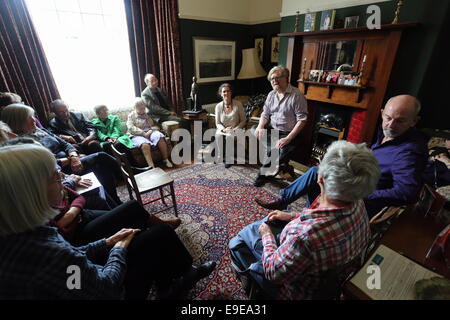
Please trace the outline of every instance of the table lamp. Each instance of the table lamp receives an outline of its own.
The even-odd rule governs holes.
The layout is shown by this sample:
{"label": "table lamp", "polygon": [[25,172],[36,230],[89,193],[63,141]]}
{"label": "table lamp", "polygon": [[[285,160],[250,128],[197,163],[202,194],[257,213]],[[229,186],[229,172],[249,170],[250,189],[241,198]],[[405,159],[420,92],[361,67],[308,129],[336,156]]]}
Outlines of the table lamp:
{"label": "table lamp", "polygon": [[[253,79],[265,76],[267,73],[263,68],[260,63],[256,48],[251,48],[247,49],[243,49],[242,52],[243,57],[242,61],[242,65],[239,73],[236,79]],[[251,92],[253,96],[253,80],[251,86]]]}

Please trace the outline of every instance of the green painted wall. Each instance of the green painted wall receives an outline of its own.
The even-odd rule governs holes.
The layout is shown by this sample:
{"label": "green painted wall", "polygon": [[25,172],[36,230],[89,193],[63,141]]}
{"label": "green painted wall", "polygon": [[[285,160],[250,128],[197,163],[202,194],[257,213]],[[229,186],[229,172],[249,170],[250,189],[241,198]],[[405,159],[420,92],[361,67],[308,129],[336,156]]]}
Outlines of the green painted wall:
{"label": "green painted wall", "polygon": [[[419,127],[450,128],[448,117],[441,117],[445,112],[447,97],[444,97],[444,93],[449,87],[448,73],[449,64],[447,60],[450,55],[449,49],[447,48],[449,39],[449,28],[450,0],[434,0],[430,1],[418,0],[407,0],[401,8],[400,22],[420,22],[421,26],[415,29],[409,29],[404,32],[386,95],[387,98],[402,93],[407,93],[417,96],[422,102],[423,108],[421,114],[422,119]],[[359,26],[364,26],[368,16],[366,13],[367,5],[338,9],[336,11],[335,21],[342,20],[347,16],[359,15]],[[397,1],[375,3],[381,8],[381,24],[389,24],[393,19]],[[294,32],[295,16],[291,16],[281,19],[280,33]],[[286,64],[287,39],[283,38],[280,44],[280,62]],[[304,15],[300,15],[299,31],[303,31]],[[316,31],[321,17],[319,12],[316,19]]]}
{"label": "green painted wall", "polygon": [[[265,42],[263,67],[268,71],[273,64],[270,63],[269,49],[270,38],[279,33],[280,27],[280,22],[267,23],[256,25],[247,25],[227,23],[212,22],[186,19],[180,19],[181,48],[182,56],[183,86],[184,97],[188,97],[192,81],[194,74],[193,37],[208,37],[216,39],[232,40],[236,40],[236,66],[235,75],[238,75],[242,62],[242,49],[249,48],[254,46],[254,39],[257,37],[264,37]],[[252,88],[254,89],[254,93],[267,92],[270,90],[270,85],[265,78],[252,80],[238,80],[230,81],[234,88],[235,95],[249,95]],[[216,83],[199,84],[200,95],[202,104],[206,104],[220,101],[216,94],[221,82],[214,82]]]}

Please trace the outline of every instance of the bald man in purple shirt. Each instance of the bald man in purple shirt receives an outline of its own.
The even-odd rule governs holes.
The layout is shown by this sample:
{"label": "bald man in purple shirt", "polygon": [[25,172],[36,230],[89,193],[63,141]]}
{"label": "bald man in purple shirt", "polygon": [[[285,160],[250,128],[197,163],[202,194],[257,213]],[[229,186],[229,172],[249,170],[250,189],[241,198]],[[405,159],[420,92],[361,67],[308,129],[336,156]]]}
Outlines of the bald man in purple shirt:
{"label": "bald man in purple shirt", "polygon": [[[418,120],[421,104],[415,97],[408,95],[400,95],[389,99],[381,113],[382,119],[382,127],[378,134],[376,142],[372,145],[371,149],[379,164],[381,174],[376,191],[364,199],[368,215],[372,216],[386,206],[398,206],[415,203],[418,199],[419,193],[423,184],[421,176],[426,164],[428,154],[425,138],[414,127]],[[280,191],[281,198],[273,202],[266,203],[258,199],[255,200],[261,206],[268,209],[285,209],[288,204],[307,194],[308,200],[307,205],[313,202],[320,192],[317,183],[317,167],[313,167],[295,181],[288,187]]]}
{"label": "bald man in purple shirt", "polygon": [[294,152],[300,141],[299,134],[305,125],[307,118],[307,103],[303,94],[296,88],[289,84],[289,69],[280,66],[276,66],[269,71],[268,77],[273,89],[267,96],[258,126],[254,130],[254,136],[265,143],[267,138],[266,146],[268,159],[264,160],[259,173],[254,183],[257,187],[262,186],[265,182],[267,177],[274,176],[278,173],[281,167],[287,165],[293,152]]}

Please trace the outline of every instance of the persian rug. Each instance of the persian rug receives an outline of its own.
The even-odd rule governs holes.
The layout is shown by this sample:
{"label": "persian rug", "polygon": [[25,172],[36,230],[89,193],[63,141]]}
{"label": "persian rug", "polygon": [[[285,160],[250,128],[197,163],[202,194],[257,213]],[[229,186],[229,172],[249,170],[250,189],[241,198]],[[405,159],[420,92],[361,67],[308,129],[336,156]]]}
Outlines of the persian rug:
{"label": "persian rug", "polygon": [[[175,230],[194,259],[194,264],[200,264],[211,260],[217,263],[216,269],[210,276],[199,281],[194,289],[190,292],[189,299],[200,300],[243,300],[248,299],[230,264],[230,257],[228,249],[228,242],[233,237],[245,226],[267,215],[270,211],[258,206],[254,200],[257,197],[269,202],[279,198],[279,190],[290,183],[286,180],[278,180],[267,183],[262,187],[254,187],[253,183],[257,173],[257,168],[252,166],[235,165],[226,170],[223,165],[207,164],[194,164],[167,172],[175,181],[175,189],[178,213],[183,223]],[[289,206],[290,210],[301,210],[305,202],[303,197]],[[156,211],[164,205],[156,203],[145,205],[149,212]],[[118,189],[120,197],[124,200],[128,200],[128,193],[124,185]],[[174,218],[173,208],[157,215],[162,218]],[[150,193],[145,197],[155,196]]]}

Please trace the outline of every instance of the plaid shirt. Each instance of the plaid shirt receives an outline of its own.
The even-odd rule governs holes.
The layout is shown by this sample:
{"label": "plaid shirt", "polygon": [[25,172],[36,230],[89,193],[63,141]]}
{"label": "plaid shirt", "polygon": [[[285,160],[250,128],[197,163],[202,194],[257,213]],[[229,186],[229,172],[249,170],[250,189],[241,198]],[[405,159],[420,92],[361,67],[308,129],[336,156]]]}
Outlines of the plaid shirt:
{"label": "plaid shirt", "polygon": [[[126,254],[126,248],[112,248],[108,247],[105,240],[100,240],[78,248],[74,247],[67,242],[58,234],[57,229],[52,227],[42,226],[29,231],[0,238],[0,299],[117,299],[122,297],[122,284],[125,276],[126,268],[125,258]],[[80,278],[81,288],[69,290],[67,284],[73,282],[68,279],[76,273],[68,271],[68,267],[72,265],[78,266],[80,270]],[[103,257],[108,257],[109,252],[109,257],[105,265],[97,265],[90,261]]]}
{"label": "plaid shirt", "polygon": [[277,283],[281,284],[278,299],[311,299],[319,285],[319,273],[346,263],[357,257],[367,245],[370,234],[368,218],[363,201],[358,201],[349,206],[340,208],[319,208],[319,196],[309,209],[304,209],[302,213],[295,213],[295,218],[285,226],[280,237],[280,244],[278,248],[273,234],[265,234],[262,238],[264,249],[262,261],[266,278]]}

